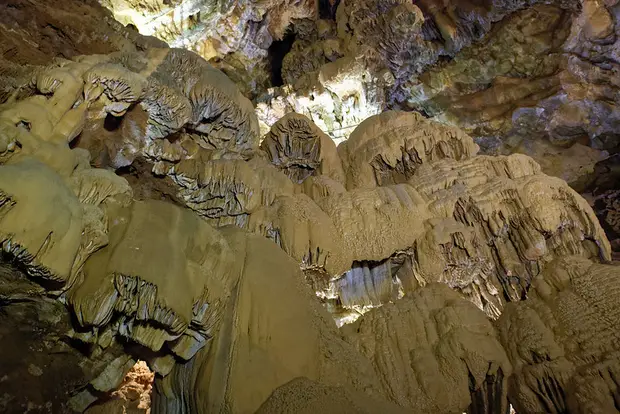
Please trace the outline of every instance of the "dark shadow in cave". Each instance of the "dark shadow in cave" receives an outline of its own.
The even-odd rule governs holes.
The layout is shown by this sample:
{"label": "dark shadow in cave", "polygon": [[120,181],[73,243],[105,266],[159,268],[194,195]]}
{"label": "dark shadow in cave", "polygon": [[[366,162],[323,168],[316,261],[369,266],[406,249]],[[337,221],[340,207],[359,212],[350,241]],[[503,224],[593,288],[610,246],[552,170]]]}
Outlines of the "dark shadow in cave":
{"label": "dark shadow in cave", "polygon": [[320,19],[324,19],[335,20],[336,16],[336,10],[341,0],[318,0],[319,16]]}
{"label": "dark shadow in cave", "polygon": [[110,131],[114,131],[120,128],[123,118],[121,117],[117,117],[109,113],[108,113],[104,121],[104,126],[105,130]]}
{"label": "dark shadow in cave", "polygon": [[287,32],[282,40],[274,40],[268,50],[268,55],[271,67],[271,80],[272,86],[283,86],[284,84],[282,73],[282,65],[285,55],[291,50],[295,37],[294,31]]}

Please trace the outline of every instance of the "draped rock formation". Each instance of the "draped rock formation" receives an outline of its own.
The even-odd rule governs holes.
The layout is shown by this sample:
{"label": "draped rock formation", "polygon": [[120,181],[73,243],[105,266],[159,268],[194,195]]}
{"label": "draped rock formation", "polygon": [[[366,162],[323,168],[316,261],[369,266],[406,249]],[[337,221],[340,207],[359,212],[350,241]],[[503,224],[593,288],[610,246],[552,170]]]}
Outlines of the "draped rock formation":
{"label": "draped rock formation", "polygon": [[[512,403],[519,412],[610,412],[616,405],[615,275],[609,240],[590,205],[562,179],[546,175],[528,155],[480,155],[477,141],[458,127],[428,119],[420,113],[376,110],[377,115],[350,111],[357,124],[338,147],[322,128],[329,122],[314,123],[312,114],[290,113],[266,126],[233,81],[194,52],[178,48],[136,46],[145,38],[114,25],[128,43],[115,39],[105,53],[85,55],[77,45],[63,56],[27,66],[13,60],[0,106],[0,356],[0,408],[4,411],[102,412],[126,409],[114,393],[139,358],[155,373],[151,409],[152,413],[351,412],[507,413]],[[328,95],[338,96],[340,116],[350,104],[387,98],[444,56],[455,56],[491,31],[494,22],[513,17],[526,3],[442,8],[438,4],[364,1],[357,6],[341,1],[334,21],[296,25],[301,40],[320,39],[324,62],[299,85],[315,75]],[[289,20],[315,6],[313,2],[233,4],[178,28],[156,19],[172,39],[226,16],[243,25],[259,21],[274,37],[281,36]],[[582,35],[598,45],[612,34],[602,4],[583,4]],[[185,10],[186,2],[107,2],[120,15],[128,4],[150,19],[165,10]],[[536,7],[537,14],[560,7],[559,26],[576,7],[569,2]],[[593,204],[614,227],[613,202]],[[606,192],[605,180],[590,179],[583,186]],[[283,75],[292,79],[296,69],[291,61],[283,63]],[[367,71],[383,70],[381,81],[370,83]],[[571,135],[558,120],[555,138]],[[54,11],[34,1],[34,10]],[[309,43],[292,48],[299,55]]]}
{"label": "draped rock formation", "polygon": [[619,268],[615,265],[603,265],[593,263],[580,257],[565,257],[552,263],[544,273],[535,282],[527,301],[509,305],[498,322],[500,337],[514,368],[514,374],[509,380],[509,397],[517,412],[617,412],[619,393],[618,377],[619,357],[617,335],[617,301],[615,297],[618,287]]}

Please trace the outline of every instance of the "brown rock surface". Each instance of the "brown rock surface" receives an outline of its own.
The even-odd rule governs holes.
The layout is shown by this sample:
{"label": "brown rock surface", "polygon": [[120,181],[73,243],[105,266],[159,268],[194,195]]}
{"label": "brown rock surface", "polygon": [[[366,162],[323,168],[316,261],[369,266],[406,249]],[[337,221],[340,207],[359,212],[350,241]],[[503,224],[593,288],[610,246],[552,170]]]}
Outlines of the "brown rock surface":
{"label": "brown rock surface", "polygon": [[485,412],[506,412],[508,408],[505,396],[506,380],[511,375],[511,366],[491,324],[483,313],[445,285],[431,284],[412,295],[367,313],[354,324],[343,327],[345,338],[363,355],[371,360],[380,380],[385,394],[393,401],[404,407],[409,407],[415,412],[455,412],[457,407],[468,407],[477,392],[485,383],[492,383],[488,390],[484,389],[479,393],[496,393],[488,397],[490,405],[485,407]]}
{"label": "brown rock surface", "polygon": [[309,414],[318,413],[333,414],[382,413],[391,414],[404,413],[409,411],[394,404],[369,398],[366,394],[340,387],[328,387],[309,380],[305,378],[297,378],[275,390],[270,397],[256,412],[261,414],[278,413],[290,413]]}
{"label": "brown rock surface", "polygon": [[51,296],[47,296],[44,288],[29,280],[26,274],[3,261],[0,267],[0,344],[2,351],[0,357],[0,410],[6,414],[30,412],[43,413],[49,412],[68,413],[83,410],[92,400],[79,400],[69,401],[77,389],[90,388],[89,383],[102,374],[108,365],[127,360],[121,346],[115,344],[104,351],[97,346],[92,347],[82,346],[71,337],[74,326],[63,304]]}
{"label": "brown rock surface", "polygon": [[150,47],[165,47],[165,43],[153,37],[142,36],[134,30],[125,28],[113,18],[112,14],[95,0],[79,1],[69,0],[52,3],[42,0],[6,0],[0,6],[0,102],[4,102],[16,88],[23,87],[29,80],[30,73],[38,66],[50,64],[54,58],[68,59],[84,54],[104,54],[120,51],[144,50]]}
{"label": "brown rock surface", "polygon": [[[507,134],[513,111],[536,116],[533,131],[545,122],[544,139],[517,140],[508,144],[544,156],[542,167],[592,192],[599,215],[612,227],[616,226],[613,199],[615,168],[602,151],[613,150],[613,115],[601,121],[599,109],[615,102],[613,54],[615,19],[612,2],[584,4],[580,15],[569,2],[534,6],[529,3],[441,5],[431,1],[415,4],[366,0],[356,5],[341,1],[334,21],[294,21],[295,44],[282,76],[297,78],[296,60],[308,50],[321,62],[296,80],[292,108],[303,98],[314,109],[275,119],[261,143],[258,119],[252,105],[229,78],[192,51],[145,46],[141,37],[105,20],[96,5],[87,2],[70,12],[33,1],[34,24],[24,38],[0,27],[13,40],[43,41],[41,23],[92,8],[82,44],[77,29],[44,44],[63,58],[23,68],[18,59],[3,59],[8,88],[0,107],[0,239],[4,261],[21,269],[0,273],[0,336],[7,379],[16,378],[2,403],[27,410],[72,408],[92,412],[137,411],[149,384],[135,384],[126,374],[140,358],[156,373],[152,413],[308,411],[325,409],[376,412],[507,412],[509,400],[522,412],[612,410],[615,396],[615,265],[601,264],[612,259],[610,245],[592,208],[564,181],[545,174],[528,155],[479,155],[476,140],[455,126],[412,113],[389,111],[367,117],[421,84],[423,96],[410,94],[408,104],[425,104],[441,119],[464,125],[469,130]],[[291,20],[316,10],[309,2],[235,2],[206,14],[157,26],[174,38],[224,18],[244,33],[217,48],[231,60],[259,45],[240,45],[259,29],[279,39]],[[189,6],[176,2],[127,3],[143,17]],[[101,38],[102,54],[80,55],[91,40],[117,27],[116,34]],[[338,149],[325,133],[357,126]],[[458,122],[446,115],[445,102],[464,116]],[[10,7],[18,27],[24,18],[19,7]],[[43,390],[19,390],[28,379]],[[595,177],[574,171],[573,164],[594,172]]]}
{"label": "brown rock surface", "polygon": [[497,324],[501,340],[514,368],[514,374],[509,380],[509,398],[517,412],[613,412],[617,411],[619,357],[617,336],[618,306],[616,295],[620,268],[616,265],[595,264],[578,257],[566,257],[550,264],[541,277],[536,279],[528,300],[508,306]]}

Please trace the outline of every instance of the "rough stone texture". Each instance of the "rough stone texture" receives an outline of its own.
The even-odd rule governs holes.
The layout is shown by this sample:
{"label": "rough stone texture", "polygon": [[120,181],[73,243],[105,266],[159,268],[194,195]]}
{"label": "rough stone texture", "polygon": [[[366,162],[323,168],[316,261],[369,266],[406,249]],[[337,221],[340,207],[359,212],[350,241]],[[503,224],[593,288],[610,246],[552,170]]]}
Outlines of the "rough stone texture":
{"label": "rough stone texture", "polygon": [[580,7],[579,2],[556,2],[552,5],[536,6],[534,2],[517,2],[443,5],[431,0],[410,5],[406,2],[368,0],[361,2],[340,1],[334,21],[318,20],[313,28],[299,32],[291,50],[284,58],[283,67],[284,89],[274,90],[258,101],[262,106],[258,117],[269,126],[273,123],[273,114],[294,111],[306,114],[337,140],[345,139],[361,120],[357,116],[361,111],[365,112],[362,119],[390,106],[421,110],[432,115],[439,114],[476,135],[498,135],[500,119],[508,118],[503,125],[509,124],[512,110],[535,103],[557,91],[558,79],[555,75],[562,60],[562,44],[569,34],[573,15]]}
{"label": "rough stone texture", "polygon": [[[47,296],[44,288],[30,280],[25,273],[14,267],[3,258],[0,267],[0,345],[3,350],[0,357],[0,410],[4,413],[47,412],[62,413],[74,413],[74,408],[81,411],[93,400],[87,401],[86,405],[81,401],[68,402],[76,390],[90,387],[89,383],[97,378],[109,364],[126,360],[121,346],[115,344],[104,351],[98,347],[81,346],[71,338],[73,326],[70,316],[62,303],[51,296]],[[110,385],[116,387],[119,383]]]}
{"label": "rough stone texture", "polygon": [[85,412],[87,414],[150,414],[152,385],[154,380],[154,373],[150,371],[148,367],[144,361],[138,361],[127,373],[118,389],[111,393],[109,400],[99,402],[89,407]]}
{"label": "rough stone texture", "polygon": [[343,328],[346,340],[362,354],[371,360],[389,399],[405,407],[411,407],[414,412],[453,412],[455,407],[466,407],[471,404],[473,395],[490,377],[496,385],[490,388],[498,393],[489,399],[491,405],[486,407],[484,412],[506,412],[508,407],[505,395],[506,379],[511,375],[511,366],[490,322],[479,310],[445,285],[431,284],[412,295],[367,313],[355,323]]}
{"label": "rough stone texture", "polygon": [[430,122],[417,113],[409,113],[389,111],[365,120],[353,131],[349,139],[338,147],[338,152],[347,168],[347,188],[369,188],[399,184],[409,181],[415,174],[418,168],[427,163],[447,158],[459,161],[469,158],[478,152],[478,147],[471,138],[458,129]]}
{"label": "rough stone texture", "polygon": [[312,175],[323,175],[343,184],[345,179],[342,164],[333,141],[305,116],[299,114],[291,113],[281,119],[272,126],[270,133],[265,136],[260,146],[268,155],[272,164],[282,171],[294,182],[301,183],[308,177]]}
{"label": "rough stone texture", "polygon": [[[617,128],[617,86],[615,81],[618,25],[616,17],[618,6],[611,2],[585,1],[580,15],[576,15],[549,5],[541,5],[518,12],[501,22],[481,42],[464,49],[451,61],[431,68],[412,83],[407,99],[412,108],[422,109],[429,114],[458,125],[475,136],[485,151],[496,153],[522,152],[532,156],[541,163],[545,172],[566,179],[578,189],[583,177],[592,170],[595,163],[608,156],[608,151],[615,152],[618,141],[614,132]],[[583,155],[578,161],[583,168],[576,170],[573,154],[578,151]],[[585,150],[579,144],[589,145],[593,149]],[[589,27],[598,26],[597,31],[591,33]],[[551,153],[555,159],[551,163],[548,158]]]}
{"label": "rough stone texture", "polygon": [[36,66],[49,64],[55,58],[69,59],[80,54],[105,54],[117,51],[144,50],[150,47],[165,47],[165,43],[153,37],[142,36],[134,30],[124,28],[119,22],[115,21],[111,13],[94,0],[80,1],[63,1],[52,4],[43,0],[6,0],[0,6],[0,102],[4,102],[17,87],[21,87],[24,80],[28,81],[29,74]]}
{"label": "rough stone texture", "polygon": [[212,0],[172,1],[150,0],[146,1],[124,0],[101,0],[102,4],[111,10],[115,18],[124,24],[131,24],[138,28],[142,34],[155,36],[165,41],[173,47],[183,47],[194,51],[229,75],[249,94],[264,90],[270,83],[268,50],[274,41],[281,40],[293,21],[299,19],[315,19],[317,14],[315,2],[310,0],[233,1],[225,2]]}
{"label": "rough stone texture", "polygon": [[[259,117],[264,133],[285,113],[296,112],[306,115],[337,141],[345,140],[360,121],[389,107],[414,109],[459,126],[474,136],[487,153],[526,153],[541,163],[546,173],[569,179],[571,184],[579,185],[580,178],[617,146],[617,86],[615,81],[618,29],[618,2],[597,0],[540,2],[530,1],[463,3],[448,5],[429,0],[412,5],[407,2],[367,0],[360,2],[319,2],[318,10],[308,2],[228,3],[226,7],[211,1],[134,3],[130,1],[104,2],[124,22],[132,21],[145,31],[198,50],[205,58],[213,58],[242,88],[248,84],[248,78],[261,81],[251,87],[258,106]],[[280,39],[287,28],[294,36],[292,47],[282,61],[283,86],[265,91],[268,84],[255,68],[268,66],[266,49],[273,39]],[[571,151],[564,155],[563,148],[576,143],[592,146],[596,151],[580,162],[584,172],[567,174],[574,164]],[[237,29],[231,31],[215,24],[218,33],[205,26],[216,21]],[[554,154],[555,161],[546,164],[545,159],[549,153]],[[556,147],[551,149],[537,141],[547,141]]]}
{"label": "rough stone texture", "polygon": [[[251,213],[246,228],[270,238],[302,264],[322,298],[354,313],[367,307],[377,306],[429,282],[442,281],[463,293],[491,316],[498,317],[504,302],[523,299],[531,282],[550,259],[572,252],[607,260],[611,256],[605,236],[588,204],[562,181],[541,174],[539,166],[528,157],[520,155],[505,157],[476,156],[477,147],[470,137],[455,129],[434,123],[414,114],[388,112],[365,121],[339,149],[347,179],[347,191],[327,192],[311,198],[301,195],[283,194],[265,202],[269,206]],[[321,278],[315,270],[326,272]]]}
{"label": "rough stone texture", "polygon": [[551,264],[540,278],[536,279],[527,301],[509,305],[497,323],[501,340],[514,368],[514,374],[509,380],[509,398],[517,412],[616,412],[619,395],[618,372],[619,366],[617,300],[619,267],[615,265],[594,264],[580,257],[565,257]]}
{"label": "rough stone texture", "polygon": [[[121,355],[116,359],[102,361],[107,365],[100,376],[89,375],[79,384],[64,384],[69,388],[56,396],[57,402],[81,411],[103,394],[119,386],[125,373],[134,364],[131,355],[140,354],[158,373],[167,374],[174,363],[173,354],[182,359],[190,359],[218,329],[218,311],[230,293],[228,282],[235,281],[228,273],[228,246],[215,230],[190,211],[159,201],[134,201],[127,181],[108,170],[90,168],[88,151],[68,146],[81,132],[88,119],[105,120],[99,114],[125,115],[124,105],[144,98],[145,82],[141,75],[110,63],[110,59],[124,60],[122,55],[83,57],[48,67],[35,75],[36,95],[8,102],[0,113],[1,135],[0,186],[2,190],[2,253],[43,285],[61,295],[62,303],[49,299],[63,310],[66,303],[72,311],[72,317],[63,314],[72,331],[55,335],[70,335],[72,344],[96,351],[92,365],[114,351]],[[201,105],[201,91],[227,86],[202,83],[187,92],[195,107]],[[151,49],[164,65],[169,53],[184,54],[166,49]],[[242,148],[248,135],[240,130],[234,142]],[[128,348],[119,350],[116,342],[124,342]],[[143,129],[142,141],[148,139],[148,129]],[[166,228],[171,225],[177,231],[176,236]],[[158,265],[152,261],[155,257],[163,259]],[[164,239],[152,234],[167,234]],[[155,123],[155,134],[161,124]]]}
{"label": "rough stone texture", "polygon": [[384,413],[389,414],[405,413],[407,410],[396,405],[370,398],[365,394],[342,387],[328,387],[304,378],[297,378],[275,390],[266,402],[262,404],[257,413],[264,414],[288,412],[303,414],[321,413],[330,414]]}
{"label": "rough stone texture", "polygon": [[[590,386],[616,393],[614,373],[614,266],[599,264],[612,258],[609,243],[590,205],[563,181],[542,173],[540,165],[526,155],[478,155],[479,147],[467,132],[416,113],[389,111],[368,118],[413,91],[413,78],[426,82],[448,70],[461,61],[483,45],[504,60],[506,43],[517,49],[526,77],[490,68],[476,90],[455,87],[465,108],[506,98],[525,105],[513,88],[502,98],[496,79],[513,76],[558,94],[553,78],[580,72],[582,81],[571,81],[571,103],[550,95],[547,141],[518,143],[524,151],[547,151],[543,167],[592,192],[605,223],[614,223],[614,203],[603,197],[615,190],[614,163],[601,159],[613,150],[612,115],[600,123],[590,116],[597,140],[577,138],[583,118],[575,99],[592,109],[613,101],[613,89],[586,86],[614,84],[613,66],[593,67],[563,57],[567,41],[607,56],[613,55],[611,4],[583,3],[580,16],[576,2],[542,5],[520,2],[447,5],[366,0],[356,5],[341,1],[334,18],[333,7],[318,7],[323,20],[294,21],[295,43],[281,70],[294,99],[314,97],[313,110],[280,118],[266,103],[260,110],[274,119],[260,126],[251,103],[226,75],[189,50],[154,47],[126,47],[114,39],[105,54],[84,55],[77,45],[61,59],[37,63],[37,68],[9,65],[10,91],[0,108],[0,240],[4,258],[22,270],[10,274],[0,304],[11,316],[0,321],[0,333],[18,332],[18,339],[6,348],[15,354],[42,339],[67,337],[67,377],[43,393],[11,391],[20,406],[87,409],[92,413],[136,410],[135,388],[128,385],[110,399],[138,358],[156,373],[152,411],[156,413],[224,412],[239,413],[292,408],[316,410],[329,403],[382,412],[507,412],[506,396],[525,412],[609,410],[609,393],[589,391]],[[310,2],[229,4],[188,29],[184,19],[170,36],[186,36],[212,18],[245,27],[253,21],[277,39],[297,13],[308,12]],[[58,372],[58,357],[43,349],[6,365],[17,379]],[[547,323],[553,335],[551,386],[539,388],[539,354],[529,352],[544,335],[526,336]],[[183,11],[194,3],[120,3],[153,17],[170,8]],[[570,145],[573,155],[588,143],[588,159],[573,161],[593,175],[571,171],[555,149]],[[337,149],[327,136],[327,127],[355,129]],[[481,105],[476,113],[496,121],[506,113]],[[524,56],[548,57],[549,75]],[[321,65],[294,66],[307,50]],[[37,3],[32,8],[46,19],[57,11]],[[49,309],[54,323],[37,316]],[[307,401],[294,400],[300,391],[309,393]],[[478,120],[471,118],[467,130],[478,128]],[[499,338],[489,319],[498,319]],[[529,310],[520,329],[521,309]],[[41,327],[36,335],[22,328]]]}
{"label": "rough stone texture", "polygon": [[292,49],[284,58],[283,70],[284,86],[272,89],[256,102],[261,127],[266,130],[280,117],[292,110],[308,116],[337,142],[345,140],[362,120],[389,107],[420,111],[427,116],[459,127],[471,134],[486,154],[522,153],[533,157],[541,166],[544,173],[564,179],[578,192],[588,192],[586,185],[597,164],[618,151],[618,102],[617,67],[620,4],[616,1],[519,2],[442,5],[432,1],[420,2],[413,6],[400,2],[340,2],[334,20],[317,20],[310,29],[298,30]]}
{"label": "rough stone texture", "polygon": [[[43,1],[8,0],[2,3],[2,27],[1,34],[3,59],[19,64],[41,65],[46,64],[54,57],[61,57],[67,59],[83,54],[106,54],[120,50],[145,49],[156,45],[160,47],[164,43],[154,38],[147,38],[138,34],[134,31],[125,28],[113,19],[112,15],[95,1],[71,2],[59,2],[53,5]],[[74,25],[75,19],[80,19],[81,25]]]}

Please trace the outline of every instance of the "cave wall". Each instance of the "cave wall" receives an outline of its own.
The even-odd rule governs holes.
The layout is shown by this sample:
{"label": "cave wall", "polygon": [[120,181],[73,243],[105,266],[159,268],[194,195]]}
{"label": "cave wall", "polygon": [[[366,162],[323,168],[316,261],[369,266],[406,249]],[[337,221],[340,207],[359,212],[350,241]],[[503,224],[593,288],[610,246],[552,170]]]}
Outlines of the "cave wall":
{"label": "cave wall", "polygon": [[[400,2],[324,3],[216,4],[179,20],[176,16],[202,4],[104,2],[127,27],[97,3],[68,1],[59,6],[14,1],[4,7],[11,19],[0,27],[4,42],[0,79],[4,91],[0,106],[0,343],[0,385],[8,384],[0,405],[6,412],[123,412],[123,401],[111,397],[139,358],[154,372],[152,413],[229,412],[405,412],[507,413],[511,404],[520,412],[603,412],[615,409],[617,355],[613,318],[618,271],[608,237],[615,225],[615,166],[613,153],[612,116],[614,91],[615,5],[610,3],[482,4],[445,8],[428,1],[415,5]],[[248,49],[219,47],[211,57],[203,51],[216,37],[198,30],[209,21],[229,25],[242,44],[256,21],[276,41],[295,39],[281,63],[283,87],[268,91],[270,98],[257,98],[257,83],[244,83],[243,72],[217,70]],[[517,113],[542,114],[524,143],[513,138]],[[139,34],[140,21],[172,12],[174,19],[153,19],[152,34],[197,53]],[[593,175],[573,173],[579,163],[592,167]],[[488,131],[500,137],[501,147],[491,146]],[[193,34],[203,36],[203,43],[183,44]],[[591,205],[577,191],[592,192]],[[242,93],[253,91],[256,106]]]}

